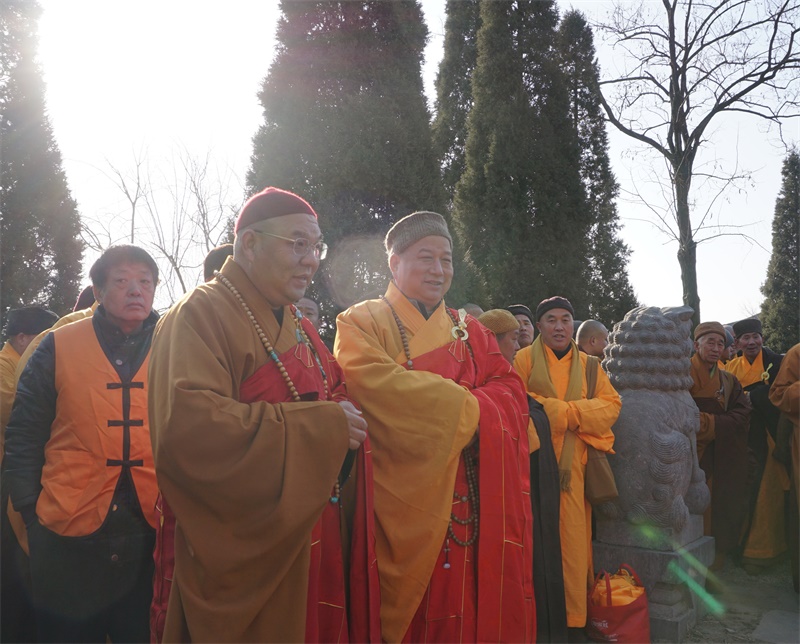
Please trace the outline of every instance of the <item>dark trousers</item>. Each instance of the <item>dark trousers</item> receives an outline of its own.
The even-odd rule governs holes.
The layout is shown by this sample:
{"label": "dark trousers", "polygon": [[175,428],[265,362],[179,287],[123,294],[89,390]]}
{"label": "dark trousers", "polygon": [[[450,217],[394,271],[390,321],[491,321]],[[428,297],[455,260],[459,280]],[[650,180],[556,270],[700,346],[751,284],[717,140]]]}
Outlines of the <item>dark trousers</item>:
{"label": "dark trousers", "polygon": [[43,642],[106,642],[108,637],[113,642],[149,642],[149,611],[152,595],[154,531],[142,518],[118,506],[97,532],[85,537],[66,537],[58,535],[36,522],[29,529],[31,571],[39,640]]}
{"label": "dark trousers", "polygon": [[7,515],[7,495],[4,493],[0,510],[0,602],[0,642],[36,642],[37,636],[35,617],[32,598],[31,580],[28,556],[24,552],[18,542]]}

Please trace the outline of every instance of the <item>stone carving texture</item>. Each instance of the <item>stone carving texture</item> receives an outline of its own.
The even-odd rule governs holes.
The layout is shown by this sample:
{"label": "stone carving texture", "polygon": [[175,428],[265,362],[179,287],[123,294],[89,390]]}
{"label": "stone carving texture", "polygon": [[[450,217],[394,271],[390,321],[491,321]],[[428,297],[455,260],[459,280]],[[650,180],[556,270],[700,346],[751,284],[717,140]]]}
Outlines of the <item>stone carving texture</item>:
{"label": "stone carving texture", "polygon": [[664,548],[669,546],[646,543],[648,527],[667,529],[670,535],[677,535],[686,529],[691,515],[701,515],[709,503],[709,493],[702,470],[698,466],[696,451],[696,434],[699,429],[699,413],[689,393],[692,383],[690,364],[692,345],[690,338],[692,309],[685,307],[639,307],[629,312],[610,335],[603,365],[623,401],[621,413],[614,426],[616,455],[610,457],[620,495],[618,499],[599,508],[600,520],[605,523],[600,540],[613,543],[615,533],[619,536],[618,542],[636,543],[644,535],[642,546]]}

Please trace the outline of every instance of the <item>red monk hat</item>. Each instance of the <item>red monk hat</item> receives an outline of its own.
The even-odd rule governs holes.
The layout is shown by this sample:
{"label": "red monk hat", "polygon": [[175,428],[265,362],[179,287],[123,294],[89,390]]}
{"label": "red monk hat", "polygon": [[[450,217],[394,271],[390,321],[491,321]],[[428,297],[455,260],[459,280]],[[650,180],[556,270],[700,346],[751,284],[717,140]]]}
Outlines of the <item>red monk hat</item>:
{"label": "red monk hat", "polygon": [[318,218],[316,212],[304,199],[293,193],[274,187],[268,187],[252,196],[244,205],[236,221],[234,230],[235,234],[241,229],[271,218],[294,214],[308,214]]}

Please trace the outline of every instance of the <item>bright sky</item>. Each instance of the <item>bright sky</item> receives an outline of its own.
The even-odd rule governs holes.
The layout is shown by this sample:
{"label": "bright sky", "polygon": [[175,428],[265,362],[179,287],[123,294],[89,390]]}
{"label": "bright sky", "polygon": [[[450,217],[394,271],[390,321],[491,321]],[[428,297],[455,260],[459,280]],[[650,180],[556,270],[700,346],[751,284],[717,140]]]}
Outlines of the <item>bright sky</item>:
{"label": "bright sky", "polygon": [[[167,175],[172,172],[180,149],[202,157],[210,152],[230,200],[237,203],[242,193],[252,147],[251,139],[263,118],[256,94],[272,59],[278,2],[159,0],[40,0],[44,11],[40,24],[40,58],[46,82],[48,111],[74,198],[86,220],[123,222],[130,208],[109,177],[109,164],[123,170],[131,169],[135,157],[146,158],[153,174]],[[771,222],[780,185],[780,171],[785,152],[757,120],[732,121],[720,122],[708,149],[715,157],[752,173],[752,180],[743,190],[729,191],[713,215],[726,223],[744,225],[757,244],[732,236],[721,237],[698,248],[698,269],[702,318],[730,322],[759,312],[762,297],[759,288],[764,279],[771,249]],[[633,251],[628,270],[639,299],[646,305],[670,306],[682,303],[681,277],[675,255],[677,246],[654,228],[647,208],[623,198],[617,203],[624,227],[623,238]],[[643,190],[651,204],[659,203],[660,192],[647,185],[647,175],[657,171],[664,177],[658,158],[637,154],[628,139],[610,130],[613,167],[624,191]],[[443,42],[445,0],[422,0],[431,34],[423,73],[430,102]],[[610,2],[579,0],[560,4],[562,11],[573,5],[591,17],[602,18]],[[612,69],[614,61],[609,52],[599,49],[601,67]],[[796,142],[800,141],[800,122],[788,134]],[[86,254],[85,273],[94,256]]]}

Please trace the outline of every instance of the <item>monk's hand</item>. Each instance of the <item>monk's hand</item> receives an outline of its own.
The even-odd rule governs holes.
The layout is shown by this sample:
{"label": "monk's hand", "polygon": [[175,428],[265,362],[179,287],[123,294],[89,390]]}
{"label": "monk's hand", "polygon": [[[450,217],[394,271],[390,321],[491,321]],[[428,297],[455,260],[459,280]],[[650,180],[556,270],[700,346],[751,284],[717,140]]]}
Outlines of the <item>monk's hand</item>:
{"label": "monk's hand", "polygon": [[358,449],[367,437],[367,424],[361,412],[349,401],[340,401],[339,404],[345,413],[348,422],[349,442],[349,449],[354,450]]}

